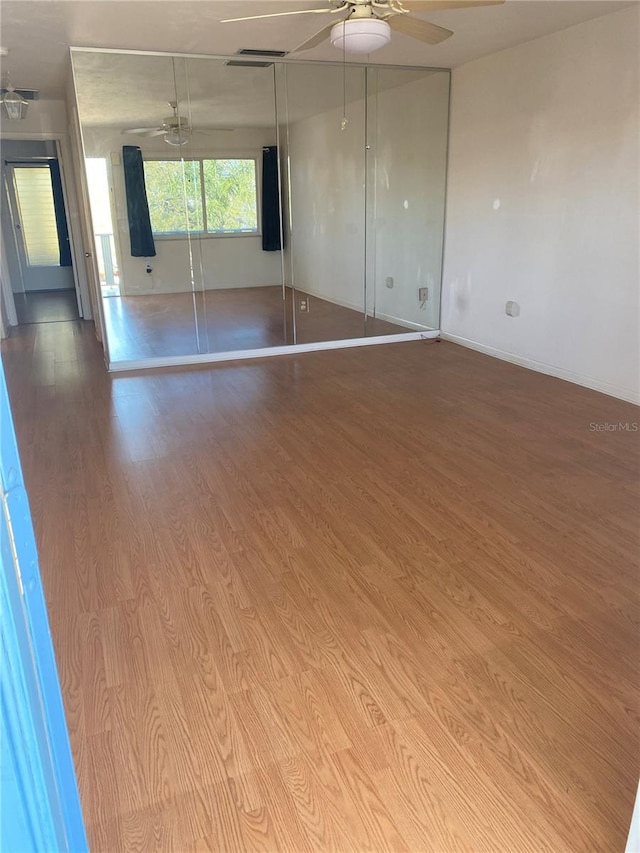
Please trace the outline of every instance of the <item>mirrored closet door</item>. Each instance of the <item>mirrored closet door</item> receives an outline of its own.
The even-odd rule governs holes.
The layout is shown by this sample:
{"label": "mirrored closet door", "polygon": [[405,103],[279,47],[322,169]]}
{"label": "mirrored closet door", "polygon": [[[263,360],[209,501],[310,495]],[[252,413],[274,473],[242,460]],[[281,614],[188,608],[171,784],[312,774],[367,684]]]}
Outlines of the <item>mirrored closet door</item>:
{"label": "mirrored closet door", "polygon": [[73,50],[73,66],[109,355],[113,367],[212,354],[251,354],[275,347],[416,333],[438,328],[448,121],[449,72],[343,63],[278,62],[237,57],[193,57]]}

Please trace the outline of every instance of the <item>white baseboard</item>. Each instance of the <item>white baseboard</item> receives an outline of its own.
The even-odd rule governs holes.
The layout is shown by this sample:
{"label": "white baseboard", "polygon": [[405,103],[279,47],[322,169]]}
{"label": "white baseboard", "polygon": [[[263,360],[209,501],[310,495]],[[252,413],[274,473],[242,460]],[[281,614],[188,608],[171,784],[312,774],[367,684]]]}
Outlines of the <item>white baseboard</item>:
{"label": "white baseboard", "polygon": [[[416,331],[434,331],[430,327],[420,324],[405,320],[396,316],[378,312],[373,313],[370,309],[367,309],[367,316],[407,328]],[[313,290],[305,290],[296,288],[296,293],[302,293],[306,295],[315,297],[324,301],[359,312],[363,311],[362,305],[358,305],[332,296],[327,296]]]}
{"label": "white baseboard", "polygon": [[196,287],[195,291],[190,287],[180,290],[165,290],[161,288],[136,289],[131,291],[125,292],[121,290],[120,297],[125,298],[143,296],[166,296],[184,294],[190,295],[194,293],[201,294],[202,292],[207,293],[225,290],[247,290],[261,288],[265,288],[282,287],[281,283],[271,284],[264,284],[253,284],[246,287],[240,287],[235,284],[227,284],[205,287]]}
{"label": "white baseboard", "polygon": [[[363,309],[362,305],[358,305],[349,301],[340,299],[336,297],[330,297],[314,290],[297,287],[295,287],[295,293],[314,297],[323,301],[353,310],[362,314]],[[291,289],[290,285],[287,286]]]}
{"label": "white baseboard", "polygon": [[433,329],[425,325],[406,320],[386,313],[376,312],[375,317],[378,319],[386,321],[393,324],[402,326],[417,331],[432,331]]}
{"label": "white baseboard", "polygon": [[502,360],[545,374],[550,375],[635,404],[640,406],[640,391],[634,391],[542,362],[527,358],[470,340],[460,336],[441,331],[439,335],[441,339],[455,343]]}
{"label": "white baseboard", "polygon": [[428,331],[416,332],[413,331],[394,335],[386,335],[367,338],[348,339],[304,344],[276,346],[257,349],[167,357],[152,357],[147,359],[112,362],[108,365],[109,372],[121,372],[175,366],[199,365],[220,362],[261,358],[282,355],[295,355],[307,352],[396,343],[406,341],[434,339],[439,336],[439,331]]}

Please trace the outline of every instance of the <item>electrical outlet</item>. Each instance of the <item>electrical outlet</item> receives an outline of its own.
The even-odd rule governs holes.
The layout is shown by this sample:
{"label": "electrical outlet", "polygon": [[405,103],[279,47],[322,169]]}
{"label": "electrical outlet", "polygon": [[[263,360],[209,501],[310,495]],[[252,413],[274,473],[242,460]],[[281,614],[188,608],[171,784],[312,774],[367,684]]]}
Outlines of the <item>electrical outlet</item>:
{"label": "electrical outlet", "polygon": [[299,311],[302,313],[308,313],[309,309],[309,303],[307,299],[301,299],[299,302]]}
{"label": "electrical outlet", "polygon": [[394,286],[394,281],[393,277],[390,276],[386,278],[385,283],[387,288],[392,289]]}
{"label": "electrical outlet", "polygon": [[418,301],[422,306],[428,299],[428,287],[419,287],[418,290]]}

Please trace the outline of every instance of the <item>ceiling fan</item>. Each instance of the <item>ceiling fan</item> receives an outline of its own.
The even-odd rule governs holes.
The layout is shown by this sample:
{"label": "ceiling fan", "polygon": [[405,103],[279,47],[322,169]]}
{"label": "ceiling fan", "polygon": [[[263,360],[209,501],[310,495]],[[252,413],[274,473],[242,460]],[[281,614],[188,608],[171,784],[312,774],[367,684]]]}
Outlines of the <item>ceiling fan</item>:
{"label": "ceiling fan", "polygon": [[190,126],[186,118],[179,115],[176,101],[169,101],[169,105],[174,113],[170,116],[165,117],[160,125],[152,127],[138,127],[123,130],[122,133],[148,137],[164,136],[164,141],[168,144],[174,146],[181,146],[186,144],[190,139],[193,132],[212,134],[222,131],[229,132],[235,128],[212,128],[208,130],[196,130]]}
{"label": "ceiling fan", "polygon": [[152,137],[164,135],[165,141],[168,144],[177,146],[186,144],[189,140],[192,132],[187,120],[178,114],[177,102],[172,101],[168,104],[172,108],[173,114],[164,118],[161,125],[153,127],[138,127],[124,130],[123,133],[149,137]]}
{"label": "ceiling fan", "polygon": [[390,41],[391,29],[429,44],[438,44],[453,35],[452,31],[418,18],[411,17],[409,13],[416,12],[477,7],[503,4],[506,0],[328,0],[328,7],[227,19],[220,23],[279,17],[302,14],[347,14],[336,22],[329,24],[309,39],[297,47],[292,52],[308,50],[320,44],[329,37],[332,45],[344,51],[354,53],[369,53],[382,47]]}

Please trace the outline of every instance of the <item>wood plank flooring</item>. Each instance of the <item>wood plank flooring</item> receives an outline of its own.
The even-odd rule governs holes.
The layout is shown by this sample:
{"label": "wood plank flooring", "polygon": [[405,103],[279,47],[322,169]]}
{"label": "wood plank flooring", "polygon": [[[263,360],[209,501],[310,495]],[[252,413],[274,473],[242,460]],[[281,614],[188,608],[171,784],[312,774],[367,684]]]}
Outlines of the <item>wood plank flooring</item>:
{"label": "wood plank flooring", "polygon": [[623,851],[638,777],[638,433],[590,426],[640,421],[637,407],[446,343],[414,342],[180,370],[108,377],[90,326],[79,322],[27,327],[2,345],[40,553],[41,567],[91,850],[96,851],[373,851],[525,853]]}
{"label": "wood plank flooring", "polygon": [[[286,289],[286,302],[282,298],[282,287],[254,287],[202,291],[195,293],[176,293],[105,298],[103,302],[111,362],[138,360],[151,357],[184,355],[211,352],[224,352],[313,342],[406,333],[408,328],[368,316],[365,325],[363,313],[297,291],[295,337],[293,326],[293,299],[291,289]],[[301,296],[306,298],[310,311],[301,313],[298,309]]]}
{"label": "wood plank flooring", "polygon": [[25,324],[78,320],[79,316],[76,293],[74,289],[65,289],[61,290],[35,291],[14,294],[14,299],[18,323]]}

